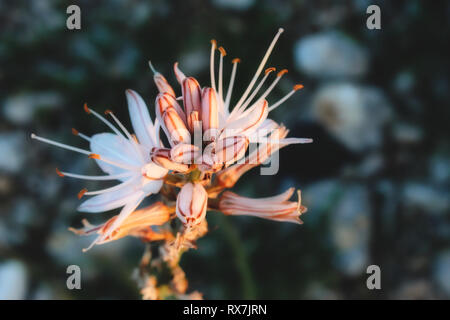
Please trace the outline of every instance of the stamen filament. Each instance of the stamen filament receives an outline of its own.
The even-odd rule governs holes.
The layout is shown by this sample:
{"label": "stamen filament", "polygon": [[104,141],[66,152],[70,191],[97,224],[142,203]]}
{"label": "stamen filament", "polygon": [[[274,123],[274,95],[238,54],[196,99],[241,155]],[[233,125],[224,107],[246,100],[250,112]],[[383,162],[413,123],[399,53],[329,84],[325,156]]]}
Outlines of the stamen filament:
{"label": "stamen filament", "polygon": [[82,175],[61,171],[63,172],[59,172],[64,176],[65,176],[78,179],[89,180],[95,180],[102,181],[113,180],[117,180],[121,178],[124,178],[133,174],[132,172],[127,172],[120,174],[115,175],[97,176]]}
{"label": "stamen filament", "polygon": [[223,109],[229,110],[229,107],[231,96],[233,89],[236,74],[237,66],[237,65],[240,61],[241,60],[237,58],[233,60],[233,67],[231,75],[230,81],[227,92],[225,104],[225,108]]}
{"label": "stamen filament", "polygon": [[151,61],[149,59],[148,63],[150,68],[154,74],[158,74],[160,72],[156,71],[156,70],[153,65]]}
{"label": "stamen filament", "polygon": [[129,132],[125,127],[113,113],[112,111],[108,110],[105,112],[110,115],[114,120],[117,124],[122,130],[128,138],[131,143],[142,161],[144,160],[141,150],[140,151],[138,145]]}
{"label": "stamen filament", "polygon": [[268,110],[269,112],[273,110],[277,107],[283,103],[288,99],[297,91],[303,88],[303,85],[299,84],[297,86],[296,84],[291,92],[290,92],[285,96],[277,102],[271,106]]}
{"label": "stamen filament", "polygon": [[87,156],[89,156],[89,158],[100,160],[102,161],[110,164],[123,169],[133,171],[137,171],[141,168],[134,166],[123,164],[118,163],[102,157],[100,155],[91,153]]}
{"label": "stamen filament", "polygon": [[132,182],[136,180],[133,178],[131,178],[127,180],[126,181],[109,188],[101,189],[101,190],[85,192],[84,195],[96,195],[114,191],[122,188],[127,186]]}
{"label": "stamen filament", "polygon": [[210,63],[210,72],[211,82],[211,86],[215,91],[216,89],[215,80],[214,61],[215,50],[217,46],[217,44],[216,40],[212,39],[211,41],[212,47],[211,45]]}
{"label": "stamen filament", "polygon": [[95,111],[90,108],[89,109],[85,103],[85,109],[92,113],[95,116],[103,122],[117,134],[117,135],[122,136],[123,136],[117,128],[110,122],[102,116]]}
{"label": "stamen filament", "polygon": [[219,47],[220,54],[219,69],[219,88],[218,92],[222,106],[223,106],[223,58],[226,54],[226,52],[224,48],[223,47]]}
{"label": "stamen filament", "polygon": [[255,84],[267,61],[279,37],[284,30],[280,28],[272,41],[263,58],[256,72],[249,85],[240,99],[233,110],[233,111],[238,108],[240,107],[240,106],[245,100]]}
{"label": "stamen filament", "polygon": [[72,129],[72,133],[77,136],[78,136],[91,143],[101,147],[102,148],[106,149],[113,153],[118,157],[125,161],[129,160],[128,159],[123,153],[121,153],[114,149],[106,145],[102,145],[97,142],[96,140],[91,140],[93,139],[75,129]]}
{"label": "stamen filament", "polygon": [[242,112],[250,103],[259,91],[265,82],[267,78],[272,71],[273,70],[274,72],[274,69],[269,68],[262,79],[258,85],[247,100],[244,103],[240,108]]}
{"label": "stamen filament", "polygon": [[33,133],[31,136],[32,139],[35,139],[48,144],[54,145],[58,147],[76,152],[88,155],[92,153],[89,151],[75,147],[64,144],[51,140],[38,136]]}
{"label": "stamen filament", "polygon": [[105,162],[115,166],[126,170],[137,171],[140,169],[137,167],[121,164],[112,161],[104,158],[100,157],[100,155],[94,154],[86,150],[81,149],[76,147],[74,147],[64,144],[51,140],[38,136],[34,134],[31,134],[31,138],[34,139],[50,144],[54,145],[58,147],[76,152],[88,155],[91,158],[97,159]]}

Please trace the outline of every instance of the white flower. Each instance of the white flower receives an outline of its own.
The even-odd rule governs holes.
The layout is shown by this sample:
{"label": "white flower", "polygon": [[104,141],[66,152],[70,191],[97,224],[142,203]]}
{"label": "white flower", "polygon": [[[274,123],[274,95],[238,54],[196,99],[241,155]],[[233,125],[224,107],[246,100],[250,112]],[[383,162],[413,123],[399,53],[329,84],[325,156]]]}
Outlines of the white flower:
{"label": "white flower", "polygon": [[117,180],[121,182],[112,187],[96,191],[80,190],[79,198],[86,195],[92,195],[93,197],[85,201],[77,209],[84,212],[101,212],[123,207],[120,213],[114,221],[93,244],[103,241],[110,236],[139,205],[144,198],[152,194],[158,193],[163,184],[163,178],[169,171],[153,163],[150,158],[150,152],[152,148],[161,147],[159,136],[159,125],[157,121],[152,122],[146,105],[142,98],[135,92],[127,89],[126,94],[131,121],[136,136],[132,135],[122,124],[111,111],[104,112],[110,115],[119,128],[99,114],[85,105],[84,109],[89,114],[93,114],[109,127],[114,133],[102,133],[89,137],[73,129],[73,133],[90,143],[90,151],[70,146],[31,134],[32,138],[63,148],[84,154],[95,160],[99,166],[107,175],[99,176],[89,176],[60,171],[56,169],[58,175],[87,180]]}

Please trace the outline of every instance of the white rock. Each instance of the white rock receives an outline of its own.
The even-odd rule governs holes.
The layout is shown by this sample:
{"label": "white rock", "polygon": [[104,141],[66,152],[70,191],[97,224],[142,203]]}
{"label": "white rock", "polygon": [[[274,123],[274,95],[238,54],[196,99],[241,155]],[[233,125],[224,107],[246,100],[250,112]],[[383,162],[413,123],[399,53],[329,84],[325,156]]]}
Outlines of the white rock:
{"label": "white rock", "polygon": [[7,133],[0,133],[0,171],[4,171],[8,173],[17,173],[22,169],[25,162],[25,146],[27,142],[25,138],[25,134],[21,132],[9,132]]}
{"label": "white rock", "polygon": [[332,237],[336,250],[336,266],[345,274],[351,276],[355,276],[366,270],[368,263],[368,249],[369,241],[370,219],[369,221],[370,208],[367,190],[361,186],[353,185],[342,190],[343,194],[331,212]]}
{"label": "white rock", "polygon": [[228,9],[241,10],[246,10],[251,6],[252,6],[255,1],[253,0],[213,0],[213,2],[216,6]]}
{"label": "white rock", "polygon": [[403,197],[404,205],[408,208],[419,208],[424,210],[429,213],[436,214],[445,213],[450,207],[450,200],[447,193],[436,188],[430,185],[425,184],[416,182],[412,182],[405,185],[403,192]]}
{"label": "white rock", "polygon": [[364,75],[368,68],[368,59],[367,52],[353,41],[341,33],[335,32],[326,32],[304,37],[297,42],[294,48],[294,55],[296,67],[310,76],[320,78],[337,78],[358,77]]}
{"label": "white rock", "polygon": [[389,103],[381,91],[372,87],[365,87],[349,83],[332,83],[320,88],[313,98],[312,105],[312,111],[313,115],[328,131],[349,148],[355,151],[362,151],[368,149],[375,149],[381,145],[382,131],[382,127],[389,119],[391,115],[391,111]]}
{"label": "white rock", "polygon": [[27,288],[27,272],[26,268],[23,263],[14,260],[10,260],[0,265],[0,300],[21,300],[26,298]]}
{"label": "white rock", "polygon": [[[330,205],[342,186],[335,180],[324,180],[308,185],[302,189],[302,204],[308,207],[308,212],[304,217],[307,221],[308,225],[313,224],[319,222],[329,205]],[[290,184],[286,184],[285,190],[290,186],[295,185],[295,181]]]}
{"label": "white rock", "polygon": [[396,140],[400,143],[408,144],[419,143],[423,138],[423,130],[420,128],[411,124],[410,124],[403,122],[397,122],[393,127],[393,135]]}
{"label": "white rock", "polygon": [[438,286],[444,291],[448,299],[450,296],[450,250],[447,250],[439,255],[435,261],[433,269],[433,279]]}
{"label": "white rock", "polygon": [[450,158],[444,155],[436,155],[434,156],[433,156],[430,162],[429,168],[431,177],[433,181],[439,184],[443,184],[448,183],[450,182]]}
{"label": "white rock", "polygon": [[9,121],[15,124],[22,125],[31,123],[36,112],[36,111],[44,109],[54,109],[60,107],[62,103],[62,98],[60,94],[53,92],[43,92],[39,93],[25,93],[10,97],[5,102],[2,115]]}

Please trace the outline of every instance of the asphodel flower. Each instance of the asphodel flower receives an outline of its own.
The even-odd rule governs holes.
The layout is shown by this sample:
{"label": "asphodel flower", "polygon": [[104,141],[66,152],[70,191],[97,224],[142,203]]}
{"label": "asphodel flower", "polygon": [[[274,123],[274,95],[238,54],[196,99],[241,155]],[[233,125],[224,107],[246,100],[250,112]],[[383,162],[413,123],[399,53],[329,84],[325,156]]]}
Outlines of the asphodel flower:
{"label": "asphodel flower", "polygon": [[78,179],[103,181],[108,180],[117,180],[121,182],[113,187],[100,190],[90,191],[84,188],[77,194],[80,199],[84,196],[94,196],[81,204],[77,210],[85,212],[102,212],[123,207],[120,213],[102,234],[96,243],[103,243],[139,205],[144,198],[152,194],[158,193],[163,184],[163,178],[167,175],[168,170],[151,162],[150,157],[150,152],[153,147],[161,147],[158,123],[154,124],[151,119],[144,101],[137,93],[127,89],[126,94],[131,121],[136,135],[132,135],[109,109],[105,113],[110,116],[119,128],[85,104],[84,109],[86,113],[94,115],[110,128],[113,133],[100,133],[90,137],[72,128],[72,133],[89,142],[90,150],[83,149],[67,145],[32,134],[32,138],[52,145],[83,154],[96,161],[99,166],[106,174],[101,176],[90,176],[61,171],[56,169],[57,174],[62,177],[69,177]]}

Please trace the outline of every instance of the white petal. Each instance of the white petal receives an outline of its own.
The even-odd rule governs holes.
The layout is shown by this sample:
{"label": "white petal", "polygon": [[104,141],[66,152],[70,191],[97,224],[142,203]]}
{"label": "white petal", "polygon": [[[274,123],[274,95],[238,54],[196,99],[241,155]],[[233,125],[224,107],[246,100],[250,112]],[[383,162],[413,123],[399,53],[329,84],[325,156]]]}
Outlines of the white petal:
{"label": "white petal", "polygon": [[241,135],[249,135],[256,131],[261,124],[267,119],[268,113],[268,104],[266,100],[260,100],[253,106],[249,110],[251,109],[251,111],[237,119],[232,121],[226,125],[222,134],[221,133],[221,138],[232,136]]}
{"label": "white petal", "polygon": [[[93,154],[98,154],[102,157],[120,164],[126,164],[136,166],[141,166],[141,161],[136,149],[132,146],[131,142],[124,138],[111,133],[99,133],[91,137],[90,148]],[[97,163],[103,171],[111,175],[123,173],[127,170],[125,170],[117,167],[100,160],[96,159]]]}
{"label": "white petal", "polygon": [[143,200],[144,196],[140,195],[136,195],[130,199],[129,200],[121,211],[117,218],[114,222],[108,229],[99,241],[102,241],[108,237],[114,230],[118,228],[129,215],[138,207],[142,200]]}
{"label": "white petal", "polygon": [[136,179],[136,183],[134,183],[129,186],[122,189],[98,195],[89,199],[85,201],[78,207],[78,211],[87,212],[94,212],[92,213],[107,211],[115,209],[123,206],[133,199],[137,196],[142,196],[143,192],[140,187],[140,177],[132,179]]}
{"label": "white petal", "polygon": [[148,111],[148,109],[144,101],[139,94],[134,91],[129,89],[126,93],[130,117],[134,131],[140,143],[144,145],[149,148],[155,147],[157,143],[155,133],[155,129]]}
{"label": "white petal", "polygon": [[[143,177],[142,179],[143,179],[142,183],[143,191],[145,194],[146,195],[154,194],[158,193],[161,188],[163,184],[163,180],[153,180],[147,179]],[[168,170],[159,167],[160,169],[165,170],[166,173],[167,171]]]}

